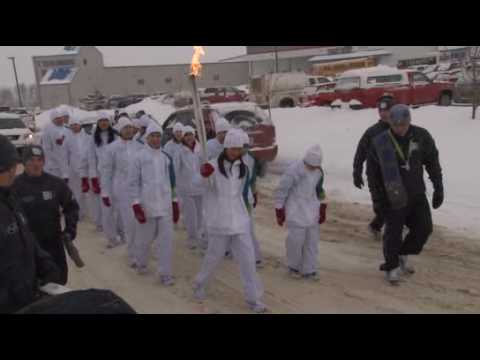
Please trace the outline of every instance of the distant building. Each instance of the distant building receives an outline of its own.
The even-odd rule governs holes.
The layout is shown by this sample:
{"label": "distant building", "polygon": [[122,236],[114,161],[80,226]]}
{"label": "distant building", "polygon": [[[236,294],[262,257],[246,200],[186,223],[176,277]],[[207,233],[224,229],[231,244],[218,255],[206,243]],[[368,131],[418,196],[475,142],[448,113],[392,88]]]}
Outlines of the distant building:
{"label": "distant building", "polygon": [[[79,47],[66,47],[58,53],[46,56],[36,56],[32,57],[39,99],[41,108],[47,109],[62,104],[68,104],[74,106],[79,106],[79,100],[98,91],[104,96],[138,94],[152,94],[156,92],[174,92],[189,89],[188,76],[190,69],[190,64],[142,66],[117,66],[111,67],[105,66],[102,53],[95,46],[83,46]],[[201,77],[198,81],[198,87],[231,86],[247,84],[249,80],[248,62],[236,62],[234,63],[204,63]]]}

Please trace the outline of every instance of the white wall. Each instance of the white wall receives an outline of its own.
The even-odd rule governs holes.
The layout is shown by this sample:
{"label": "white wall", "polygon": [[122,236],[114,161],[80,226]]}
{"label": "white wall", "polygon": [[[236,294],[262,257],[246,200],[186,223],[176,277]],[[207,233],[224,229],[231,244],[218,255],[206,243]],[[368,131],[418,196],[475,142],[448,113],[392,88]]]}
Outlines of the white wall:
{"label": "white wall", "polygon": [[60,85],[56,85],[40,86],[40,92],[42,99],[42,109],[46,110],[63,104],[70,104],[68,84],[64,84]]}

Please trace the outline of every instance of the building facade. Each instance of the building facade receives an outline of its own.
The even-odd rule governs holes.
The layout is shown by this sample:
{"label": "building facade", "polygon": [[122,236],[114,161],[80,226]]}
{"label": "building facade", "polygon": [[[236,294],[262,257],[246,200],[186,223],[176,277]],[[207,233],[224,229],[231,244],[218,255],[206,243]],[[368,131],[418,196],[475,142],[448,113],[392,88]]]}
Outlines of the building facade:
{"label": "building facade", "polygon": [[[111,67],[105,66],[102,53],[95,46],[83,46],[81,47],[72,47],[54,55],[33,57],[33,63],[41,109],[46,109],[65,104],[79,106],[80,100],[91,94],[98,92],[107,97],[115,95],[145,94],[150,95],[157,92],[174,92],[189,89],[188,77],[190,70],[190,64],[161,65],[151,66],[131,66]],[[198,80],[198,87],[233,86],[247,84],[249,80],[249,73],[248,62],[235,62],[233,63],[207,63],[203,64],[202,76]]]}

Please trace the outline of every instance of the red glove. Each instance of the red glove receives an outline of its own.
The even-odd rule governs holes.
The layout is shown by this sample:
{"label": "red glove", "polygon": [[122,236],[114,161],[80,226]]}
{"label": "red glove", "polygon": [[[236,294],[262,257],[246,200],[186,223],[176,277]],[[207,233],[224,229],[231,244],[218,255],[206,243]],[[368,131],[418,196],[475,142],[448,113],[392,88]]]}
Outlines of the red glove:
{"label": "red glove", "polygon": [[275,209],[276,213],[277,222],[279,226],[283,226],[284,223],[286,219],[285,209],[283,208],[279,209]]}
{"label": "red glove", "polygon": [[102,197],[103,204],[107,207],[111,207],[111,203],[109,197]]}
{"label": "red glove", "polygon": [[91,181],[92,185],[92,189],[95,194],[100,194],[101,192],[100,184],[99,183],[99,179],[97,178],[92,178]]}
{"label": "red glove", "polygon": [[135,217],[140,224],[145,224],[146,222],[146,218],[145,213],[143,209],[140,204],[136,204],[132,206],[134,213]]}
{"label": "red glove", "polygon": [[207,178],[212,175],[215,170],[213,166],[209,163],[206,163],[202,165],[200,170],[201,174],[204,178]]}
{"label": "red glove", "polygon": [[321,204],[319,214],[319,224],[323,224],[326,220],[326,218],[327,204]]}
{"label": "red glove", "polygon": [[258,203],[258,198],[257,193],[254,193],[253,196],[254,199],[253,208],[257,208],[256,207]]}
{"label": "red glove", "polygon": [[64,135],[62,138],[58,139],[55,140],[56,144],[60,146],[63,145],[63,144],[65,137]]}
{"label": "red glove", "polygon": [[177,224],[179,220],[180,216],[180,212],[178,204],[178,202],[174,202],[172,203],[173,215],[173,220],[174,224]]}
{"label": "red glove", "polygon": [[82,192],[84,193],[88,193],[89,189],[90,189],[89,185],[88,178],[82,178]]}

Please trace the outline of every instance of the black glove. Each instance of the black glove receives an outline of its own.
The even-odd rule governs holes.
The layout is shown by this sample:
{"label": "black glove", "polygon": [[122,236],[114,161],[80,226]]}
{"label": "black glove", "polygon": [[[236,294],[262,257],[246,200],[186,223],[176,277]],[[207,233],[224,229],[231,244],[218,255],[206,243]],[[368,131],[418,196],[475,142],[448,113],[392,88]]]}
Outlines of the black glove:
{"label": "black glove", "polygon": [[363,178],[361,174],[355,174],[353,175],[354,179],[354,186],[358,188],[359,189],[363,189],[361,188],[365,185],[363,179]]}
{"label": "black glove", "polygon": [[64,243],[65,244],[74,240],[73,236],[69,233],[67,232],[63,232],[61,236],[61,238]]}
{"label": "black glove", "polygon": [[438,209],[443,204],[444,198],[444,193],[443,189],[439,189],[441,190],[435,190],[433,194],[432,205],[433,209]]}
{"label": "black glove", "polygon": [[377,215],[381,215],[385,213],[386,207],[383,202],[374,202],[373,205],[373,209],[375,214]]}

